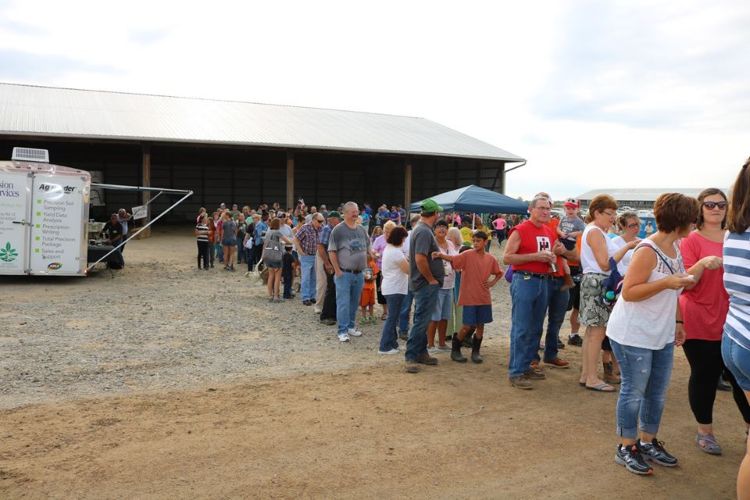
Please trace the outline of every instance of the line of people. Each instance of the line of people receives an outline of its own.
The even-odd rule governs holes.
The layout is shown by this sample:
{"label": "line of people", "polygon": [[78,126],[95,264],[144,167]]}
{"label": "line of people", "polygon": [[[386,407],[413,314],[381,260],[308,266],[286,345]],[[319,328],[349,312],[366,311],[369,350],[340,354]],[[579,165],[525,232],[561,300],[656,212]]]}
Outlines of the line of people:
{"label": "line of people", "polygon": [[[384,307],[379,353],[385,355],[402,353],[399,341],[405,341],[405,371],[416,374],[423,365],[438,365],[435,353],[447,349],[448,324],[452,331],[450,358],[456,362],[467,362],[461,350],[468,338],[473,362],[480,364],[485,325],[493,321],[490,290],[504,275],[509,281],[512,302],[508,378],[512,387],[528,390],[546,378],[545,367],[568,368],[569,363],[559,357],[559,333],[567,311],[571,311],[571,334],[567,343],[582,346],[582,368],[578,381],[582,388],[601,393],[618,393],[615,414],[618,443],[614,460],[635,474],[652,475],[652,463],[672,467],[679,463],[658,437],[676,346],[683,349],[691,370],[687,393],[696,424],[695,446],[708,454],[717,455],[722,451],[713,429],[713,409],[719,377],[723,374],[730,385],[746,429],[750,429],[750,200],[749,159],[738,176],[731,202],[720,189],[706,189],[695,199],[676,193],[664,193],[654,205],[657,233],[639,240],[640,221],[635,213],[618,214],[616,200],[605,194],[591,200],[586,224],[578,218],[576,200],[566,202],[566,215],[559,222],[551,217],[552,200],[547,193],[538,193],[530,203],[528,221],[492,225],[507,241],[502,259],[505,269],[488,252],[489,233],[483,230],[470,231],[471,247],[466,246],[464,232],[441,217],[442,208],[432,200],[423,201],[410,231],[390,218],[370,238],[356,202],[344,203],[341,212],[314,213],[292,231],[289,218],[273,218],[265,235],[257,231],[266,214],[251,214],[259,219],[248,239],[269,268],[272,241],[292,245],[300,259],[302,304],[313,306],[323,322],[337,327],[337,338],[343,343],[362,335],[355,320],[359,308],[363,318],[372,319],[375,300]],[[745,455],[738,478],[738,496],[750,490],[750,456]],[[269,281],[269,299],[278,300],[278,276]],[[622,233],[613,239],[609,233],[613,225]],[[413,305],[413,322],[407,333],[409,312]],[[292,234],[281,234],[285,225]]]}

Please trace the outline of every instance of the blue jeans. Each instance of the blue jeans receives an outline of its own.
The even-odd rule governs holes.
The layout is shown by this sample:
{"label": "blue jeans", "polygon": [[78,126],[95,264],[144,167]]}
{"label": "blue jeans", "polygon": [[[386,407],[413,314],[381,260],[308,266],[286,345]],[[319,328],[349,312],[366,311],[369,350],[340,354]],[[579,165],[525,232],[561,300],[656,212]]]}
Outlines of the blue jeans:
{"label": "blue jeans", "polygon": [[427,340],[426,331],[436,304],[438,292],[441,286],[440,284],[430,285],[428,284],[412,292],[414,298],[415,308],[412,327],[408,336],[405,357],[407,361],[415,361],[422,355],[427,353]]}
{"label": "blue jeans", "polygon": [[725,365],[736,379],[737,383],[743,391],[750,391],[750,350],[735,341],[725,333],[722,338],[721,347],[722,357]]}
{"label": "blue jeans", "polygon": [[308,301],[316,298],[316,284],[315,261],[315,255],[299,255],[299,257],[301,268],[301,289],[300,289],[302,301]]}
{"label": "blue jeans", "polygon": [[237,262],[238,264],[243,262],[245,258],[245,249],[243,243],[243,238],[238,238],[237,241]]}
{"label": "blue jeans", "polygon": [[338,335],[342,334],[355,327],[355,319],[364,282],[364,277],[363,273],[353,273],[343,272],[341,276],[334,276],[334,280],[336,291],[336,309],[338,325]]}
{"label": "blue jeans", "polygon": [[630,439],[636,439],[639,429],[646,433],[655,435],[658,431],[665,403],[667,390],[672,372],[674,344],[670,343],[660,350],[654,350],[622,345],[610,339],[613,352],[620,365],[621,377],[621,386],[616,409],[617,431],[619,436]]}
{"label": "blue jeans", "polygon": [[[403,301],[399,310],[399,331],[404,332],[409,332],[409,318],[412,304],[414,297],[413,293],[409,290]],[[391,313],[392,315],[390,307],[389,309],[389,317]]]}
{"label": "blue jeans", "polygon": [[[389,313],[382,329],[379,351],[387,351],[393,349],[398,348],[398,338],[397,331],[398,315]],[[385,295],[387,306],[389,311],[396,311],[400,310],[402,303],[407,296],[404,294],[393,294],[391,295]]]}
{"label": "blue jeans", "polygon": [[514,378],[522,375],[530,369],[530,364],[534,357],[539,346],[539,342],[543,329],[544,318],[548,304],[549,280],[522,275],[518,272],[514,273],[510,289],[512,301],[512,313],[510,339],[509,377]]}
{"label": "blue jeans", "polygon": [[215,243],[215,247],[216,257],[219,262],[223,262],[224,258],[223,253],[223,246],[219,243]]}
{"label": "blue jeans", "polygon": [[[552,361],[558,357],[558,349],[557,345],[559,332],[564,321],[569,299],[569,290],[560,290],[564,284],[563,278],[548,279],[549,284],[548,295],[548,312],[547,331],[545,339],[544,361]],[[538,351],[535,350],[534,359],[539,360]]]}

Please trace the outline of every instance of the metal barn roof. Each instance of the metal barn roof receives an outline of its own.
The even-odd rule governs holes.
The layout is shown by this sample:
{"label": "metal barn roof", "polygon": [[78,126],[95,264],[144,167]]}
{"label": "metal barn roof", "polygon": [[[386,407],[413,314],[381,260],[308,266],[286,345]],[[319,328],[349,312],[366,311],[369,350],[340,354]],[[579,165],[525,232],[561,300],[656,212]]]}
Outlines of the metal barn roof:
{"label": "metal barn roof", "polygon": [[23,135],[99,139],[117,139],[322,149],[486,159],[519,162],[523,159],[506,151],[434,122],[421,118],[371,113],[230,101],[47,87],[0,83],[0,135]]}
{"label": "metal barn roof", "polygon": [[602,194],[608,194],[619,201],[655,201],[660,194],[669,192],[674,193],[674,192],[681,193],[688,196],[697,197],[699,193],[704,189],[700,188],[617,188],[615,189],[598,189],[589,191],[577,196],[577,200],[591,200],[596,196]]}

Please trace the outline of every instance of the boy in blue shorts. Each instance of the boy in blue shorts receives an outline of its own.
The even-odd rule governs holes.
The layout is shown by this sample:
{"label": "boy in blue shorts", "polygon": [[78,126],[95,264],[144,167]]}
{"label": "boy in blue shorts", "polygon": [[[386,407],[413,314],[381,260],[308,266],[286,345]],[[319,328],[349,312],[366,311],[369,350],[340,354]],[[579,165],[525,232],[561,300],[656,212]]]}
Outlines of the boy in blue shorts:
{"label": "boy in blue shorts", "polygon": [[433,258],[439,258],[450,262],[455,270],[462,270],[458,304],[463,306],[463,316],[462,327],[458,334],[453,336],[451,358],[455,362],[465,362],[468,360],[461,353],[461,347],[463,340],[471,330],[475,329],[472,344],[472,351],[471,358],[474,363],[481,363],[480,349],[483,336],[484,324],[492,322],[492,304],[490,290],[504,274],[496,259],[485,251],[488,235],[482,231],[477,231],[472,237],[472,250],[466,251],[458,255],[450,256],[437,252],[433,253]]}

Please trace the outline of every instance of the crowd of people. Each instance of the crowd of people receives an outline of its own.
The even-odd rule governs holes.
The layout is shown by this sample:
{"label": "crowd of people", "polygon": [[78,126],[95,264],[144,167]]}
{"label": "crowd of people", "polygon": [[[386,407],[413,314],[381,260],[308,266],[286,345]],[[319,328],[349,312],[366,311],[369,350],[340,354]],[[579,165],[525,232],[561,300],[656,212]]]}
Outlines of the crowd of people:
{"label": "crowd of people", "polygon": [[[512,304],[508,380],[512,387],[528,391],[546,379],[545,368],[566,369],[571,365],[558,354],[565,346],[558,333],[569,311],[571,331],[566,343],[582,347],[582,369],[577,380],[582,388],[600,393],[617,393],[615,424],[618,442],[614,460],[635,474],[652,475],[652,463],[673,468],[678,462],[658,437],[676,347],[681,347],[691,368],[687,395],[696,423],[695,445],[700,451],[718,456],[722,451],[712,425],[713,404],[722,375],[730,386],[747,434],[750,422],[750,186],[749,159],[737,178],[731,200],[720,189],[705,189],[696,199],[677,193],[665,193],[654,202],[655,232],[641,240],[641,222],[635,212],[618,213],[617,200],[605,194],[591,200],[585,220],[581,218],[576,200],[567,200],[563,217],[552,217],[552,198],[544,191],[534,196],[524,217],[494,215],[485,220],[473,214],[446,213],[434,200],[425,200],[411,218],[400,206],[373,208],[348,201],[336,210],[305,206],[301,201],[292,211],[263,205],[255,209],[222,206],[210,215],[202,208],[197,220],[198,268],[210,269],[218,259],[229,272],[244,260],[250,272],[261,263],[268,271],[268,301],[281,301],[280,286],[283,281],[285,299],[293,298],[292,282],[299,274],[302,305],[314,307],[322,323],[336,327],[336,335],[342,343],[363,335],[355,318],[361,309],[359,324],[376,323],[375,303],[382,323],[378,351],[380,355],[404,354],[406,372],[418,373],[423,365],[438,365],[437,353],[450,351],[451,361],[482,363],[481,348],[486,325],[493,321],[491,288],[503,277],[508,280]],[[745,455],[738,478],[739,498],[750,498],[750,455]],[[489,252],[492,239],[504,245],[500,261]],[[472,350],[468,359],[461,350],[465,346]]]}

